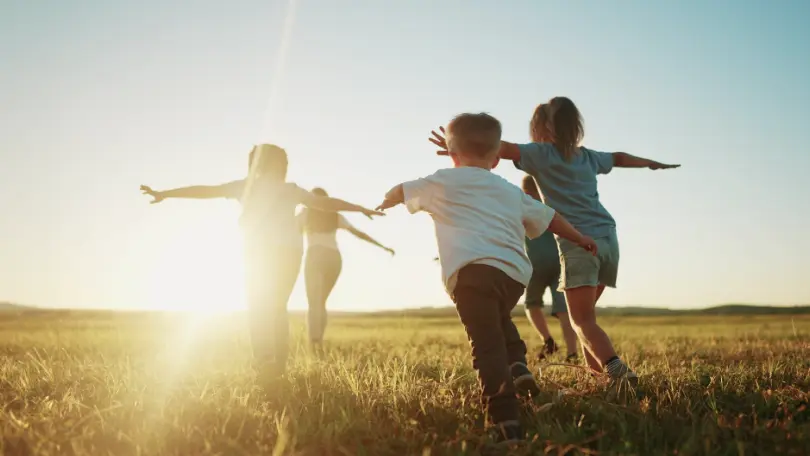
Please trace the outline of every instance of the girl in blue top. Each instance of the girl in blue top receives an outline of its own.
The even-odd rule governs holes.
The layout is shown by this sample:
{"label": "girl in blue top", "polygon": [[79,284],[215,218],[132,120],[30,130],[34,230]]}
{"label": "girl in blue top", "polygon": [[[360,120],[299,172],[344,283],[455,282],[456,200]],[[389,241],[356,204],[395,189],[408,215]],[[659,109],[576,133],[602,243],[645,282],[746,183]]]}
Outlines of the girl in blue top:
{"label": "girl in blue top", "polygon": [[[606,286],[615,288],[618,269],[619,251],[615,221],[599,200],[596,175],[609,173],[614,167],[661,169],[676,168],[681,165],[669,165],[621,152],[610,153],[594,151],[580,146],[584,133],[581,114],[573,102],[566,97],[556,97],[536,108],[530,124],[530,132],[533,143],[517,144],[501,141],[500,158],[514,161],[518,168],[533,176],[540,190],[543,202],[564,216],[576,229],[596,240],[599,253],[595,256],[563,239],[557,239],[562,269],[560,287],[565,293],[571,322],[583,346],[583,353],[590,367],[597,372],[604,371],[614,380],[627,382],[634,387],[638,382],[637,376],[617,355],[608,336],[596,322],[595,305]],[[430,140],[442,148],[439,154],[447,154],[443,135],[433,132],[434,138]]]}

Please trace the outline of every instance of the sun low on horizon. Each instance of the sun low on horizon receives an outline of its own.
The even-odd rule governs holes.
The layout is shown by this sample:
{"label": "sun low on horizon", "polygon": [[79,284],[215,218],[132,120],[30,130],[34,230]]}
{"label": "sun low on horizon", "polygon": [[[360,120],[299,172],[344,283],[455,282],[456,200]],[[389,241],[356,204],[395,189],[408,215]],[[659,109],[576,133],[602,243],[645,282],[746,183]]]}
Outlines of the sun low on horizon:
{"label": "sun low on horizon", "polygon": [[[244,271],[241,234],[236,219],[239,212],[220,203],[207,208],[194,208],[199,212],[205,210],[211,213],[196,217],[185,217],[181,214],[168,214],[161,217],[168,226],[160,226],[166,241],[162,248],[151,250],[136,261],[146,264],[145,307],[158,310],[175,310],[211,313],[245,310]],[[171,201],[160,204],[166,206],[184,203]],[[175,208],[166,208],[155,206],[155,212],[162,210],[167,211]],[[197,205],[201,202],[190,202]],[[206,223],[198,223],[201,219]]]}

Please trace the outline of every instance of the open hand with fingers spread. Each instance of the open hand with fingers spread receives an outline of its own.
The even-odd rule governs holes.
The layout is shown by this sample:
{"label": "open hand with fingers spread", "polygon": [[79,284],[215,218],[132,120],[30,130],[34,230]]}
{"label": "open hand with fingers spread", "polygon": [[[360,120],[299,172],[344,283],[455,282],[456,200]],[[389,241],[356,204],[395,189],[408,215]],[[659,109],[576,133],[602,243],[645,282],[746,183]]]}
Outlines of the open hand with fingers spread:
{"label": "open hand with fingers spread", "polygon": [[437,155],[448,156],[449,152],[445,137],[446,133],[444,127],[439,127],[441,134],[434,130],[430,133],[434,136],[428,140],[440,148],[441,149],[437,151]]}
{"label": "open hand with fingers spread", "polygon": [[145,185],[141,185],[140,188],[143,194],[151,196],[154,199],[149,203],[154,204],[159,203],[164,200],[164,197],[162,193],[163,192],[155,191],[150,187]]}
{"label": "open hand with fingers spread", "polygon": [[372,219],[374,215],[375,216],[383,216],[387,215],[385,213],[378,210],[374,210],[366,208],[363,208],[361,212],[364,215],[370,219]]}

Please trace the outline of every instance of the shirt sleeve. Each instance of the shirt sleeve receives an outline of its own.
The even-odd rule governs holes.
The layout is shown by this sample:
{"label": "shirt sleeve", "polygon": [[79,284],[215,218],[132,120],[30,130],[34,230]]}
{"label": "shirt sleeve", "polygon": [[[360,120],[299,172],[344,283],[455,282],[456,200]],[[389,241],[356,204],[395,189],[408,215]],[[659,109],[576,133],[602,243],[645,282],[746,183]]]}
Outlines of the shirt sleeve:
{"label": "shirt sleeve", "polygon": [[414,180],[402,184],[404,197],[404,202],[408,211],[412,214],[422,211],[430,211],[432,199],[438,184],[432,175],[427,177]]}
{"label": "shirt sleeve", "polygon": [[613,153],[602,152],[596,151],[581,147],[582,153],[586,154],[589,163],[590,163],[596,174],[608,174],[612,169],[614,165]]}
{"label": "shirt sleeve", "polygon": [[346,217],[341,214],[338,214],[338,226],[337,224],[338,229],[350,230],[355,228],[354,227],[346,218]]}
{"label": "shirt sleeve", "polygon": [[513,161],[516,168],[530,174],[535,174],[537,170],[548,166],[548,148],[542,143],[529,143],[527,144],[518,144],[517,146],[520,151],[520,161]]}
{"label": "shirt sleeve", "polygon": [[293,201],[297,204],[301,204],[313,195],[307,190],[302,188],[296,184],[292,183],[287,183],[287,193]]}
{"label": "shirt sleeve", "polygon": [[529,196],[523,193],[523,221],[526,232],[526,237],[530,239],[536,238],[543,234],[548,228],[556,212],[551,208]]}

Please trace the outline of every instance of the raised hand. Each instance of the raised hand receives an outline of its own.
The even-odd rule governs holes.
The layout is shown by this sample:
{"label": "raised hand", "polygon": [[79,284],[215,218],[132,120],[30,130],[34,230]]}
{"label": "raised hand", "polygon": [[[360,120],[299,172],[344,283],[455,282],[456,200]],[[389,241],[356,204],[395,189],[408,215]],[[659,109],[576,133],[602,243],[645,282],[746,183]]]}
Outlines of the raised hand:
{"label": "raised hand", "polygon": [[143,195],[144,194],[152,197],[154,199],[149,204],[154,204],[159,203],[164,200],[164,196],[161,192],[155,191],[150,187],[145,185],[140,185],[140,189]]}
{"label": "raised hand", "polygon": [[681,166],[680,164],[666,164],[655,162],[649,166],[649,169],[654,170],[668,169],[672,169],[677,168]]}
{"label": "raised hand", "polygon": [[445,156],[450,154],[449,153],[445,138],[446,134],[444,127],[440,127],[441,135],[434,130],[430,133],[434,136],[428,140],[442,149],[437,151],[437,155],[441,155]]}

